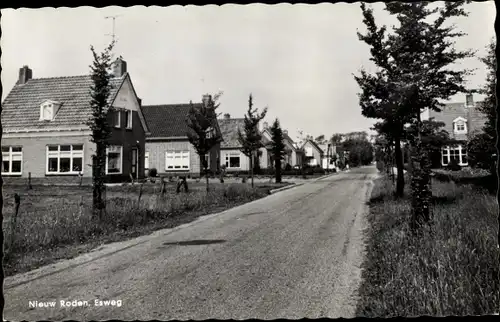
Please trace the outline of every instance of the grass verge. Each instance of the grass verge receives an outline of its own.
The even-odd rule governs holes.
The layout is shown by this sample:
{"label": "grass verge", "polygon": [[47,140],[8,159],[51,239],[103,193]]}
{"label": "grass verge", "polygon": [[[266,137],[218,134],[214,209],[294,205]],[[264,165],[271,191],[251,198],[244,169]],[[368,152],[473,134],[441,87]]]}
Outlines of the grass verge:
{"label": "grass verge", "polygon": [[[33,192],[26,192],[22,197],[21,210],[17,219],[14,243],[10,245],[11,228],[9,219],[3,223],[5,240],[4,263],[4,274],[8,276],[28,271],[54,262],[58,260],[71,258],[104,244],[127,239],[150,233],[158,229],[171,228],[192,221],[201,216],[225,210],[268,195],[270,189],[283,186],[286,184],[261,185],[253,189],[248,185],[235,183],[224,185],[212,185],[208,194],[201,188],[194,187],[187,193],[174,194],[170,188],[168,194],[163,197],[153,191],[145,190],[138,204],[137,192],[128,187],[115,187],[108,191],[106,215],[99,219],[92,218],[91,205],[91,194],[89,189],[42,187],[35,187]],[[12,198],[8,198],[9,202],[4,209],[8,213],[12,213]],[[68,195],[70,189],[76,190]]]}
{"label": "grass verge", "polygon": [[357,310],[357,316],[389,318],[397,316],[408,317],[425,315],[436,316],[461,315],[483,315],[498,312],[499,298],[499,251],[497,246],[498,226],[498,206],[494,197],[481,190],[470,185],[458,185],[453,182],[433,182],[434,220],[432,231],[424,231],[422,238],[416,238],[409,231],[410,199],[394,200],[392,193],[394,189],[391,181],[386,178],[379,178],[375,183],[370,204],[367,255],[363,271],[363,278]]}

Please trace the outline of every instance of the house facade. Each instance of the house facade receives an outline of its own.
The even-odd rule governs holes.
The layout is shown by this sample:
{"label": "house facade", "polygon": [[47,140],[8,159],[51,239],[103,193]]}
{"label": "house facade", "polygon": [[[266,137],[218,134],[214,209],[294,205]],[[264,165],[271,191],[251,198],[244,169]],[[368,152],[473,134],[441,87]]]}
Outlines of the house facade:
{"label": "house facade", "polygon": [[[172,104],[168,105],[156,105],[142,106],[142,110],[146,120],[150,132],[146,138],[146,144],[144,161],[147,172],[155,167],[159,176],[175,176],[184,175],[190,177],[201,177],[203,169],[201,158],[197,153],[195,147],[189,142],[187,133],[192,130],[188,127],[186,120],[191,104]],[[213,174],[219,170],[220,148],[220,142],[204,157],[207,159],[209,169]],[[200,107],[202,103],[192,104],[195,108]],[[217,124],[215,130],[220,131]]]}
{"label": "house facade", "polygon": [[329,144],[321,144],[319,145],[318,145],[323,152],[323,153],[321,161],[321,167],[324,169],[332,169],[336,168],[336,166],[334,162],[333,163],[334,156],[337,156],[336,147],[335,145]]}
{"label": "house facade", "polygon": [[[32,78],[32,70],[26,65],[19,70],[19,79],[2,104],[2,176],[7,184],[26,183],[26,178],[31,177],[33,184],[78,184],[80,180],[86,184],[91,183],[92,173],[92,156],[95,152],[95,144],[91,142],[91,130],[86,123],[92,115],[90,89],[93,83],[90,75],[46,78]],[[130,76],[126,70],[126,62],[120,59],[113,64],[113,76],[110,81],[112,86],[109,100],[115,111],[108,114],[108,123],[112,125],[106,161],[106,182],[130,181],[130,175],[135,179],[144,178],[144,164],[145,138],[148,130],[140,108],[140,101],[135,92]]]}
{"label": "house facade", "polygon": [[302,147],[302,149],[304,152],[304,164],[308,165],[309,166],[322,166],[323,160],[325,153],[318,144],[313,141],[308,139],[304,143]]}
{"label": "house facade", "polygon": [[466,141],[471,133],[481,130],[486,122],[486,117],[477,109],[483,102],[474,102],[472,94],[466,94],[466,102],[458,103],[448,103],[443,107],[441,112],[432,111],[427,109],[421,115],[421,120],[428,120],[432,118],[436,121],[445,123],[444,129],[448,132],[450,137],[459,142],[454,146],[444,146],[441,151],[441,166],[447,166],[454,158],[460,166],[468,166],[466,146]]}
{"label": "house facade", "polygon": [[238,129],[244,132],[244,118],[231,118],[229,114],[225,114],[223,118],[218,120],[218,124],[222,135],[223,140],[220,145],[220,164],[225,165],[227,173],[233,172],[246,171],[250,171],[250,158],[241,152],[241,145],[238,140]]}
{"label": "house facade", "polygon": [[[288,164],[293,168],[302,167],[303,159],[303,153],[301,149],[297,147],[295,143],[288,134],[288,130],[283,130],[283,135],[285,147],[285,155],[282,164],[283,168]],[[263,122],[262,138],[262,142],[264,146],[261,150],[260,157],[260,164],[261,168],[270,168],[274,167],[274,163],[272,159],[272,155],[270,151],[270,143],[272,142],[272,138],[270,130],[267,122]]]}

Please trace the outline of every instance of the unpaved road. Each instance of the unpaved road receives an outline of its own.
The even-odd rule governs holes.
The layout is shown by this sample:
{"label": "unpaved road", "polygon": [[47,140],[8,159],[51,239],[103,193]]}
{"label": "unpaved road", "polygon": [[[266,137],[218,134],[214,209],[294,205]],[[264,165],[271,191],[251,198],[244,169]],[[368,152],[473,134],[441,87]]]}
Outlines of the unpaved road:
{"label": "unpaved road", "polygon": [[[210,319],[256,319],[339,317],[353,317],[355,311],[356,293],[360,280],[360,268],[363,258],[363,230],[365,226],[366,203],[376,171],[373,166],[338,174],[288,190],[216,215],[210,215],[190,224],[124,242],[107,245],[93,252],[30,272],[7,278],[4,282],[5,309],[4,320],[91,320]],[[54,308],[30,308],[29,301],[56,302]],[[89,306],[73,307],[61,307],[60,301],[88,301]],[[120,306],[95,306],[95,299],[122,301]]]}

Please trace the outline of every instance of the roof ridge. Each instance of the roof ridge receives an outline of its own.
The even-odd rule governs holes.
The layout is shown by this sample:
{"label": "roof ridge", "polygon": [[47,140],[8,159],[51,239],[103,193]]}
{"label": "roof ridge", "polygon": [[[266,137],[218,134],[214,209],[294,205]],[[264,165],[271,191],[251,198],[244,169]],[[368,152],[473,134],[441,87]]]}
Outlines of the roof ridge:
{"label": "roof ridge", "polygon": [[[32,78],[28,80],[28,82],[34,80],[46,80],[63,79],[82,78],[90,77],[93,75],[89,74],[83,74],[85,75],[80,75],[62,76],[43,77],[37,78]],[[126,78],[124,77],[128,74],[126,72],[123,76],[117,77],[111,77],[111,79],[119,79]]]}
{"label": "roof ridge", "polygon": [[[165,107],[182,106],[189,106],[192,104],[188,103],[174,103],[172,104],[157,104],[143,105],[140,107]],[[191,103],[194,105],[200,105],[201,103],[201,102],[199,103]]]}

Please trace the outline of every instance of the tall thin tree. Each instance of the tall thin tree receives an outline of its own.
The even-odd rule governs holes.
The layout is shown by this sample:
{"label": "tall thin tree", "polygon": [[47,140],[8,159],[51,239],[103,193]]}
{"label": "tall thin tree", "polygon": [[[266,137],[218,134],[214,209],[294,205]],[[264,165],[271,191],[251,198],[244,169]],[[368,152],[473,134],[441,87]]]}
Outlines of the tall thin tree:
{"label": "tall thin tree", "polygon": [[253,109],[253,98],[251,93],[249,96],[247,113],[244,117],[244,126],[243,133],[239,127],[238,130],[238,140],[241,146],[240,151],[250,159],[250,163],[251,186],[254,187],[254,163],[255,157],[258,157],[257,153],[262,146],[263,148],[262,137],[259,128],[259,124],[262,119],[266,116],[267,112],[267,107],[263,109],[261,113],[259,113],[257,108]]}
{"label": "tall thin tree", "polygon": [[217,122],[217,116],[216,109],[221,105],[217,102],[222,94],[221,92],[213,96],[209,95],[205,95],[201,106],[197,107],[190,102],[191,106],[186,117],[186,121],[190,131],[187,132],[188,140],[194,147],[200,159],[204,170],[206,181],[206,191],[209,191],[208,161],[205,157],[222,139],[220,131],[218,131]]}
{"label": "tall thin tree", "polygon": [[275,179],[276,183],[281,183],[281,162],[284,158],[285,154],[285,146],[283,132],[281,128],[279,120],[276,118],[272,125],[270,129],[271,135],[271,152],[272,156],[275,166]]}
{"label": "tall thin tree", "polygon": [[92,110],[92,114],[87,123],[91,130],[91,140],[95,145],[95,154],[92,155],[92,174],[93,196],[93,215],[101,218],[105,209],[105,201],[103,197],[105,193],[105,185],[106,151],[109,143],[108,143],[111,133],[111,127],[108,121],[114,110],[110,102],[110,95],[112,88],[111,80],[112,76],[111,71],[113,54],[112,51],[115,43],[113,42],[103,50],[99,55],[92,46],[90,47],[93,57],[93,64],[90,66],[92,83],[90,90],[91,98],[90,105]]}

